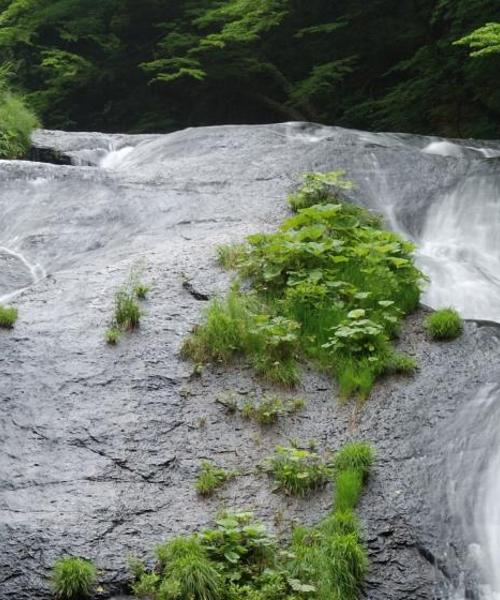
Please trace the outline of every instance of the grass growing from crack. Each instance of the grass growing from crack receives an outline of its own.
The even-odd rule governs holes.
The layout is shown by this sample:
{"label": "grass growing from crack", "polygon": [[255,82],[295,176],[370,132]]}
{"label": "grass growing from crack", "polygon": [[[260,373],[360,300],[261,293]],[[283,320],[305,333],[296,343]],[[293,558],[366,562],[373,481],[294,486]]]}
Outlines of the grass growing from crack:
{"label": "grass growing from crack", "polygon": [[[411,372],[417,368],[413,360],[397,353],[392,344],[403,318],[418,307],[423,276],[413,263],[413,245],[392,232],[383,229],[379,218],[365,209],[341,201],[328,187],[338,174],[310,174],[303,188],[292,197],[297,214],[285,221],[276,233],[251,235],[243,245],[222,248],[219,252],[219,262],[236,271],[240,280],[247,282],[245,289],[237,282],[225,298],[213,300],[205,312],[203,321],[185,341],[182,353],[196,362],[229,362],[238,355],[246,356],[257,372],[269,380],[290,387],[299,382],[298,363],[307,358],[336,378],[343,398],[357,394],[362,399],[366,398],[378,377],[391,372]],[[320,196],[322,202],[309,203]]]}
{"label": "grass growing from crack", "polygon": [[52,584],[56,597],[65,600],[82,600],[91,596],[97,580],[97,570],[91,562],[81,558],[71,557],[64,557],[57,560],[54,565],[52,571]]}
{"label": "grass growing from crack", "polygon": [[246,400],[241,409],[241,413],[244,418],[250,419],[264,426],[275,424],[281,418],[296,413],[305,407],[305,402],[302,398],[297,398],[290,400],[282,400],[279,396],[273,395],[267,395],[257,402],[253,402],[250,400]]}
{"label": "grass growing from crack", "polygon": [[200,470],[195,483],[195,488],[199,494],[206,497],[210,496],[219,488],[231,479],[235,477],[236,474],[215,465],[209,461],[203,461],[201,464]]}
{"label": "grass growing from crack", "polygon": [[425,319],[424,326],[430,337],[434,340],[451,340],[456,338],[463,332],[463,321],[458,312],[452,308],[444,308],[434,312]]}
{"label": "grass growing from crack", "polygon": [[144,565],[134,561],[132,571],[132,590],[137,597],[161,600],[356,600],[367,568],[366,553],[360,541],[360,525],[354,513],[359,494],[338,495],[346,472],[355,472],[362,488],[373,460],[373,453],[367,444],[350,444],[338,453],[331,466],[337,489],[334,507],[330,515],[315,527],[295,527],[290,546],[282,549],[261,523],[254,521],[251,513],[223,514],[216,522],[214,527],[190,536],[176,538],[156,548],[156,566],[149,572]]}
{"label": "grass growing from crack", "polygon": [[11,329],[14,325],[18,317],[18,310],[13,307],[6,307],[0,304],[0,328]]}
{"label": "grass growing from crack", "polygon": [[136,272],[132,270],[128,282],[115,293],[114,302],[114,315],[110,326],[105,334],[106,342],[110,345],[116,345],[119,341],[123,333],[137,329],[139,327],[142,313],[138,300],[145,299],[150,288],[139,280]]}

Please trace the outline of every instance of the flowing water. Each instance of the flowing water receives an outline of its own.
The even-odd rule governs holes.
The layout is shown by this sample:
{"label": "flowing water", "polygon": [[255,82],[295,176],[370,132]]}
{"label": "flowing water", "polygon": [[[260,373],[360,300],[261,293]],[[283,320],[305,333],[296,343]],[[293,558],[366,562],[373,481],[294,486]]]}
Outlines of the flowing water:
{"label": "flowing water", "polygon": [[[165,238],[166,229],[188,223],[223,223],[229,217],[222,193],[233,173],[244,169],[247,178],[263,186],[256,212],[269,209],[265,195],[272,188],[275,199],[281,198],[301,172],[343,167],[357,185],[356,194],[369,206],[383,212],[389,225],[417,243],[419,263],[430,279],[423,301],[433,307],[454,306],[467,318],[500,322],[500,144],[443,140],[395,134],[375,134],[298,124],[257,128],[210,128],[159,136],[111,136],[46,132],[39,134],[46,145],[68,153],[77,167],[0,163],[3,182],[0,199],[3,220],[0,224],[0,302],[9,302],[51,274],[75,268],[102,268],[135,252],[139,254]],[[500,600],[500,375],[492,374],[491,381],[480,383],[477,394],[464,407],[446,443],[449,458],[445,483],[447,500],[460,525],[471,569],[478,573],[476,597],[486,600]],[[234,201],[233,222],[246,219],[245,188]],[[203,212],[204,193],[216,199],[208,214]],[[456,588],[449,597],[462,598],[471,593]],[[183,196],[191,193],[195,179],[197,188],[189,206]],[[244,146],[252,135],[254,146]],[[165,203],[166,186],[170,195]]]}

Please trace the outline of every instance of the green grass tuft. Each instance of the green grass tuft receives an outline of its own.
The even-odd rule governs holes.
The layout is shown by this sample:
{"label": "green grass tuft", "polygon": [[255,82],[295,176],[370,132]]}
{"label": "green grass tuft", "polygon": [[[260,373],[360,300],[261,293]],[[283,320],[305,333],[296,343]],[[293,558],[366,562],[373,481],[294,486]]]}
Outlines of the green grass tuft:
{"label": "green grass tuft", "polygon": [[361,471],[363,475],[367,474],[373,464],[375,458],[375,454],[371,446],[365,442],[353,442],[345,445],[341,450],[337,452],[334,458],[333,465],[337,473],[338,472],[354,469]]}
{"label": "green grass tuft", "polygon": [[201,468],[196,480],[195,486],[198,493],[203,496],[209,496],[211,495],[226,482],[234,477],[236,473],[229,472],[222,468],[215,465],[209,461],[203,461],[201,464]]}
{"label": "green grass tuft", "polygon": [[0,305],[0,328],[11,329],[14,325],[18,317],[18,310],[13,307],[7,307]]}
{"label": "green grass tuft", "polygon": [[146,299],[147,295],[150,290],[150,286],[145,285],[144,283],[139,282],[134,285],[133,290],[134,295],[139,299],[142,300]]}
{"label": "green grass tuft", "polygon": [[452,308],[444,308],[436,311],[425,319],[424,325],[427,332],[433,340],[451,340],[456,338],[463,332],[463,321],[458,312]]}
{"label": "green grass tuft", "polygon": [[305,404],[304,400],[300,398],[286,401],[282,400],[279,396],[267,395],[262,398],[259,402],[255,403],[250,400],[246,401],[241,409],[242,416],[255,421],[261,425],[270,425],[274,424],[281,418],[288,415],[293,414],[304,408]]}
{"label": "green grass tuft", "polygon": [[141,314],[140,308],[135,299],[134,294],[127,290],[123,289],[117,292],[115,296],[115,308],[114,319],[117,326],[123,330],[134,330],[139,326]]}
{"label": "green grass tuft", "polygon": [[92,563],[81,558],[68,557],[64,557],[57,560],[52,569],[52,583],[56,597],[65,600],[79,600],[90,597],[97,580],[97,571]]}
{"label": "green grass tuft", "polygon": [[106,332],[106,342],[110,345],[116,345],[121,337],[122,333],[117,327],[110,327]]}

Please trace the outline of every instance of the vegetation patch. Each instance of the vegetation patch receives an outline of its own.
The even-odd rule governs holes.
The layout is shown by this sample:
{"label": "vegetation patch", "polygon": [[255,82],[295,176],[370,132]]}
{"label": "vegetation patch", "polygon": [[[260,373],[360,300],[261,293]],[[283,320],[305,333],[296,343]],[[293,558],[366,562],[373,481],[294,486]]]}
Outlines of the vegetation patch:
{"label": "vegetation patch", "polygon": [[7,307],[0,305],[0,328],[11,329],[14,325],[18,317],[18,310],[13,307]]}
{"label": "vegetation patch", "polygon": [[26,154],[31,146],[31,141],[30,137],[33,130],[40,125],[38,120],[34,114],[26,105],[23,99],[20,95],[14,93],[8,89],[4,81],[5,77],[5,73],[0,72],[0,159],[10,159],[23,158]]}
{"label": "vegetation patch", "polygon": [[71,557],[64,557],[57,560],[52,569],[52,584],[56,597],[65,600],[79,600],[90,597],[92,595],[97,579],[97,571],[94,565],[90,562],[81,558]]}
{"label": "vegetation patch", "polygon": [[426,330],[432,339],[437,340],[451,340],[456,338],[463,332],[463,321],[458,312],[452,308],[444,308],[436,311],[426,318],[424,325]]}
{"label": "vegetation patch", "polygon": [[[155,548],[156,564],[152,571],[148,571],[143,563],[134,560],[132,590],[137,597],[161,600],[356,600],[367,568],[366,553],[360,541],[360,527],[354,512],[358,497],[351,496],[340,506],[337,494],[334,509],[330,515],[314,528],[299,527],[294,530],[290,547],[282,549],[261,523],[255,522],[251,513],[224,514],[215,522],[215,527],[191,536],[176,538]],[[337,454],[331,465],[330,475],[335,475],[336,486],[346,471],[356,472],[362,487],[374,456],[367,444],[350,444]]]}
{"label": "vegetation patch", "polygon": [[295,413],[304,408],[306,402],[301,398],[297,398],[289,400],[284,400],[275,395],[266,395],[259,402],[254,402],[247,400],[243,405],[241,409],[242,416],[255,421],[261,425],[270,425],[274,424],[281,418]]}
{"label": "vegetation patch", "polygon": [[200,470],[196,480],[195,486],[198,493],[203,496],[210,496],[219,488],[228,481],[236,476],[235,472],[230,472],[222,468],[215,465],[209,461],[203,461],[201,464]]}
{"label": "vegetation patch", "polygon": [[303,449],[293,448],[277,447],[275,453],[274,457],[267,459],[264,468],[273,478],[277,482],[279,488],[291,495],[300,496],[305,496],[326,484],[331,476],[331,472],[329,467],[317,452]]}
{"label": "vegetation patch", "polygon": [[[390,340],[397,335],[402,318],[418,307],[424,277],[413,263],[414,246],[394,233],[383,229],[379,218],[365,209],[338,200],[336,192],[329,189],[329,182],[342,180],[337,172],[331,174],[312,174],[306,177],[306,185],[291,198],[294,206],[304,205],[296,215],[286,220],[276,233],[251,235],[244,244],[223,251],[224,263],[237,271],[240,279],[250,284],[249,291],[236,282],[225,299],[214,299],[206,310],[203,322],[184,343],[183,354],[198,363],[212,361],[227,363],[240,354],[246,356],[259,374],[276,383],[292,386],[299,380],[298,363],[304,359],[313,360],[319,368],[332,374],[338,382],[343,398],[357,393],[361,399],[367,396],[378,376],[392,372],[409,372],[416,368],[414,361],[396,352]],[[310,206],[311,196],[317,200],[321,194],[321,203]]]}

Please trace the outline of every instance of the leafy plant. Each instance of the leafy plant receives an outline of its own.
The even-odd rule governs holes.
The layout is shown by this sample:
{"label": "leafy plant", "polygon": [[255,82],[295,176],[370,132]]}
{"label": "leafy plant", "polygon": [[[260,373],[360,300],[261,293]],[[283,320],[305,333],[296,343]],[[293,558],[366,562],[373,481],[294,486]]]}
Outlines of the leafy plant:
{"label": "leafy plant", "polygon": [[275,456],[267,460],[264,466],[265,470],[270,473],[281,489],[292,495],[304,496],[321,487],[327,483],[331,473],[329,468],[323,461],[319,454],[315,452],[296,448],[276,447]]}
{"label": "leafy plant", "polygon": [[437,310],[425,319],[424,326],[431,338],[435,340],[451,340],[456,338],[463,332],[463,321],[457,311],[452,308],[442,308],[444,309]]}
{"label": "leafy plant", "polygon": [[195,486],[198,493],[203,496],[209,496],[213,494],[215,490],[222,486],[222,485],[235,476],[235,473],[229,472],[222,468],[218,467],[209,461],[202,461],[200,471],[197,477]]}
{"label": "leafy plant", "polygon": [[64,557],[57,560],[54,565],[52,571],[52,583],[56,596],[64,600],[79,600],[90,597],[97,580],[97,570],[90,561],[74,557]]}
{"label": "leafy plant", "polygon": [[264,396],[257,404],[248,399],[243,405],[241,412],[244,417],[255,421],[262,425],[270,425],[276,423],[279,418],[292,414],[302,409],[305,405],[304,400],[300,398],[284,401],[278,396],[269,396]]}
{"label": "leafy plant", "polygon": [[[252,289],[244,292],[241,285],[235,284],[225,300],[215,299],[208,308],[203,324],[198,326],[184,344],[184,355],[198,362],[213,361],[228,362],[238,354],[247,356],[256,371],[272,381],[292,387],[298,380],[298,360],[307,357],[337,379],[343,398],[355,394],[365,399],[377,378],[386,373],[397,372],[411,373],[416,367],[414,361],[395,352],[391,343],[404,316],[418,307],[422,284],[425,278],[413,263],[413,245],[381,227],[380,220],[364,209],[344,202],[331,203],[331,199],[326,203],[300,209],[296,215],[285,221],[276,233],[251,235],[232,256],[230,264]],[[338,181],[337,174],[311,174],[304,189],[305,196],[324,189],[328,181]]]}
{"label": "leafy plant", "polygon": [[14,325],[18,317],[18,310],[13,307],[7,307],[0,305],[0,328],[11,329]]}
{"label": "leafy plant", "polygon": [[296,212],[301,209],[310,207],[317,204],[335,203],[342,200],[342,191],[353,189],[353,184],[351,181],[344,179],[345,171],[333,171],[326,173],[306,173],[303,178],[304,182],[300,189],[295,193],[289,196],[288,201],[292,209]]}

